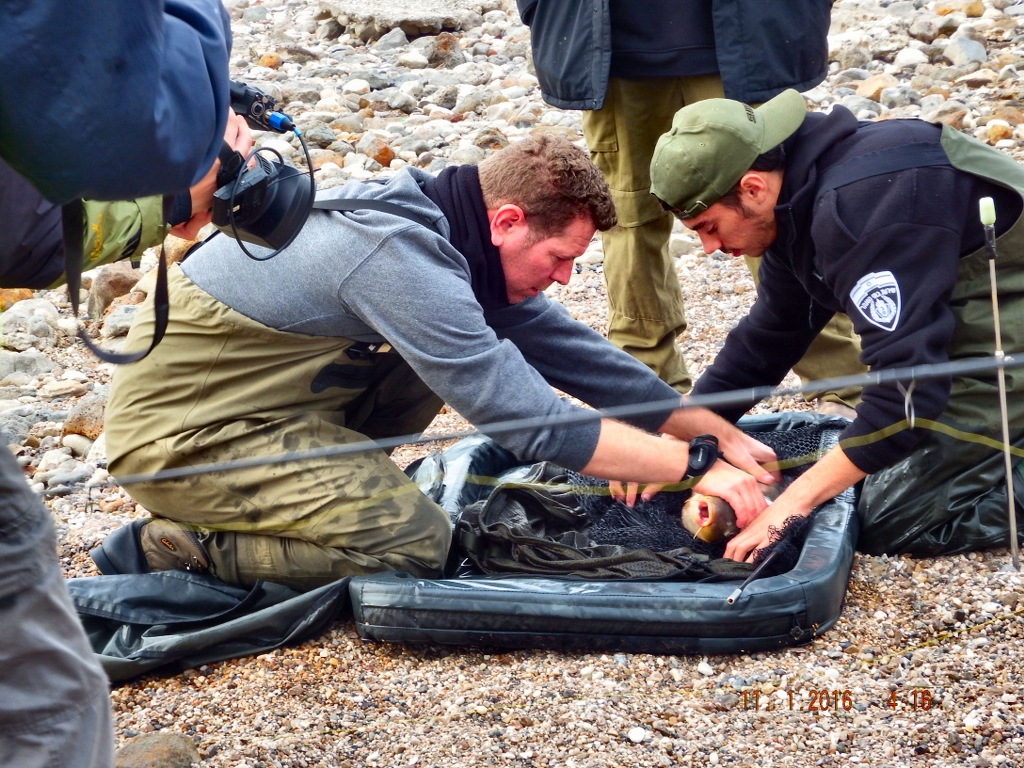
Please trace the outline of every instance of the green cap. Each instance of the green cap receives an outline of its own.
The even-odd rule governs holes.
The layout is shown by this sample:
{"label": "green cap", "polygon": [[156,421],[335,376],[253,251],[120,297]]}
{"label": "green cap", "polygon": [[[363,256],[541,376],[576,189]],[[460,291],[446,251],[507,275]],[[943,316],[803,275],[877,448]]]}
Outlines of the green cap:
{"label": "green cap", "polygon": [[733,100],[714,99],[697,102],[680,109],[674,116],[671,130],[659,137],[651,165],[651,192],[666,203],[682,211],[685,218],[694,218],[730,191],[759,155],[779,145],[800,127],[806,114],[806,104],[800,93],[790,88],[757,108]]}

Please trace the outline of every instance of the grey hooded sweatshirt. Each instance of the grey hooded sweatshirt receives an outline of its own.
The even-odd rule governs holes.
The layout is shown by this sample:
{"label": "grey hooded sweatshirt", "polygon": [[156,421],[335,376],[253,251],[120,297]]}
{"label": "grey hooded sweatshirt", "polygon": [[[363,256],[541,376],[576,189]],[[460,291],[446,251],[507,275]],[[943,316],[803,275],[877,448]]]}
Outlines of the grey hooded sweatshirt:
{"label": "grey hooded sweatshirt", "polygon": [[[503,308],[485,311],[474,297],[468,260],[444,238],[415,222],[386,213],[367,210],[348,213],[314,211],[301,234],[289,248],[269,261],[248,259],[231,238],[217,236],[182,264],[182,271],[196,286],[244,316],[280,331],[370,342],[388,342],[436,394],[476,426],[531,417],[557,417],[581,409],[557,395],[552,386],[596,408],[676,400],[679,395],[644,366],[585,325],[572,319],[565,309],[542,294]],[[496,440],[524,461],[550,460],[572,469],[582,469],[593,456],[600,429],[596,420],[493,434]],[[443,213],[420,189],[430,175],[415,169],[404,169],[388,180],[353,183],[321,194],[321,198],[371,198],[394,203],[434,223],[446,237],[451,232]],[[669,413],[665,410],[626,420],[647,431],[657,431]]]}

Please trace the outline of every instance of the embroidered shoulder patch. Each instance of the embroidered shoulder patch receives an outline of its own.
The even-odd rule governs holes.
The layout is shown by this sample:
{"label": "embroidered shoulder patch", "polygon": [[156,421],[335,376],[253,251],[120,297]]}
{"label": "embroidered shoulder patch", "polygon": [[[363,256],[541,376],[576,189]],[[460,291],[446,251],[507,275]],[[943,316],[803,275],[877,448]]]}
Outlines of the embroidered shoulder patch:
{"label": "embroidered shoulder patch", "polygon": [[900,287],[894,275],[889,271],[869,273],[861,278],[850,292],[850,297],[861,313],[869,322],[887,331],[893,331],[898,324],[902,308]]}

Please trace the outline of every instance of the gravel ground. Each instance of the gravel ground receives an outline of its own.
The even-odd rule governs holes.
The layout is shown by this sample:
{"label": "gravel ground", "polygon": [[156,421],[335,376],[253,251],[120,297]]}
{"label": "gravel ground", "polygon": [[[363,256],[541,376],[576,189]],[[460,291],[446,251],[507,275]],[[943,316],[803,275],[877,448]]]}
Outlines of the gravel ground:
{"label": "gravel ground", "polygon": [[[299,647],[208,666],[175,676],[148,675],[111,691],[118,744],[154,730],[185,734],[195,741],[205,766],[646,766],[650,765],[871,766],[1024,765],[1021,701],[1024,587],[1005,550],[923,561],[857,555],[844,611],[837,625],[809,646],[772,653],[704,658],[464,650],[369,643],[357,638],[351,619],[340,620],[327,634]],[[384,21],[344,18],[344,8],[304,2],[229,0],[235,31],[234,74],[275,93],[309,136],[320,136],[312,159],[321,187],[387,174],[408,163],[436,171],[450,161],[477,162],[501,143],[540,129],[580,139],[579,115],[543,105],[528,63],[528,38],[509,3],[455,4],[463,62],[441,49],[392,37],[388,46],[369,47]],[[840,1],[835,8],[828,81],[807,94],[810,103],[824,109],[841,102],[864,119],[923,116],[945,121],[1017,156],[1024,133],[1017,69],[1023,62],[1018,10],[1004,0],[918,3]],[[40,292],[64,318],[32,343],[57,367],[0,381],[0,428],[13,430],[27,475],[64,462],[62,471],[90,474],[96,489],[47,498],[58,525],[60,555],[67,577],[96,574],[87,552],[111,530],[146,513],[107,478],[99,457],[58,455],[62,422],[84,392],[103,395],[111,373],[68,339],[66,293]],[[741,261],[700,253],[693,236],[679,230],[672,241],[691,325],[680,340],[694,376],[704,370],[753,299],[753,284]],[[599,241],[594,242],[569,285],[549,292],[583,322],[604,333],[606,314]],[[469,427],[456,413],[444,412],[429,433],[446,434]],[[441,444],[400,447],[392,456],[401,466]],[[761,404],[757,410],[807,409],[801,399],[789,397]],[[31,429],[19,433],[14,409],[38,414]],[[266,134],[259,139],[294,157],[295,146]],[[390,1],[387,14],[406,12]]]}

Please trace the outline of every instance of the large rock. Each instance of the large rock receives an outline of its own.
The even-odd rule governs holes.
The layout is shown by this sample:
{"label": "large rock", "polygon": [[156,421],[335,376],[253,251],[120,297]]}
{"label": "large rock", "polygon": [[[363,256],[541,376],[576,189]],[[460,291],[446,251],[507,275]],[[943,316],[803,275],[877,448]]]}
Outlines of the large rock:
{"label": "large rock", "polygon": [[904,84],[892,87],[888,87],[882,90],[879,97],[879,102],[884,106],[890,109],[909,106],[920,102],[920,94],[915,90]]}
{"label": "large rock", "polygon": [[461,164],[476,165],[485,159],[486,155],[485,151],[473,145],[461,147],[453,151],[450,156],[451,162],[455,164]]}
{"label": "large rock", "polygon": [[99,396],[90,396],[81,399],[71,410],[62,428],[62,437],[73,434],[82,435],[94,441],[103,432],[106,400]]}
{"label": "large rock", "polygon": [[918,65],[928,63],[929,59],[928,55],[924,52],[918,49],[908,47],[901,50],[894,58],[893,63],[898,69],[915,69]]}
{"label": "large rock", "polygon": [[841,69],[861,68],[866,67],[871,60],[871,55],[869,51],[863,47],[850,45],[842,47],[829,58],[838,62]]}
{"label": "large rock", "polygon": [[940,106],[931,112],[922,114],[922,118],[928,121],[942,123],[958,130],[962,128],[964,119],[968,114],[969,111],[965,104],[950,100],[945,102]]}
{"label": "large rock", "polygon": [[856,95],[875,101],[879,101],[882,90],[888,88],[899,85],[899,81],[895,77],[885,74],[880,74],[869,77],[858,84],[856,90]]}
{"label": "large rock", "polygon": [[926,43],[930,43],[939,35],[939,27],[935,20],[924,16],[918,16],[911,24],[908,30],[909,36]]}
{"label": "large rock", "polygon": [[371,158],[383,167],[389,166],[394,156],[394,152],[384,139],[379,136],[372,134],[365,134],[356,147],[357,151]]}
{"label": "large rock", "polygon": [[194,743],[182,734],[166,732],[157,732],[136,737],[124,745],[115,755],[115,768],[186,768],[200,761],[199,753]]}
{"label": "large rock", "polygon": [[129,262],[119,262],[103,267],[94,279],[90,290],[88,306],[88,315],[95,320],[101,317],[114,298],[129,293],[143,276],[142,272],[133,268]]}
{"label": "large rock", "polygon": [[33,377],[41,376],[53,370],[55,364],[42,354],[35,350],[27,350],[19,353],[0,351],[0,378],[8,376],[17,371]]}
{"label": "large rock", "polygon": [[472,142],[479,148],[489,150],[499,150],[508,146],[509,142],[508,138],[501,130],[491,127],[486,127],[479,132]]}
{"label": "large rock", "polygon": [[430,65],[447,69],[452,69],[467,62],[466,56],[462,51],[458,38],[447,32],[441,32],[426,48],[424,53]]}
{"label": "large rock", "polygon": [[457,0],[335,0],[324,5],[340,23],[350,24],[352,30],[365,41],[379,38],[392,29],[399,28],[410,37],[436,34],[444,30],[456,30],[462,28],[467,12]]}
{"label": "large rock", "polygon": [[138,311],[138,305],[129,305],[125,306],[120,306],[107,315],[103,323],[101,331],[102,335],[106,338],[110,338],[127,335],[134,318]]}
{"label": "large rock", "polygon": [[402,47],[408,44],[408,39],[405,33],[400,27],[396,27],[382,36],[372,47],[378,51],[394,50]]}
{"label": "large rock", "polygon": [[0,322],[2,330],[2,343],[5,348],[21,351],[34,347],[45,348],[53,345],[59,326],[60,315],[54,305],[43,299],[25,299],[14,304],[10,309],[3,313]]}
{"label": "large rock", "polygon": [[944,50],[944,56],[955,66],[964,66],[973,62],[984,63],[987,59],[987,53],[984,45],[969,37],[953,37]]}
{"label": "large rock", "polygon": [[330,146],[333,142],[337,140],[337,137],[331,129],[322,123],[318,123],[306,128],[303,132],[304,137],[309,144],[313,144],[320,148],[324,149]]}
{"label": "large rock", "polygon": [[0,289],[0,310],[5,311],[9,310],[15,303],[24,300],[33,298],[33,292],[29,289]]}

